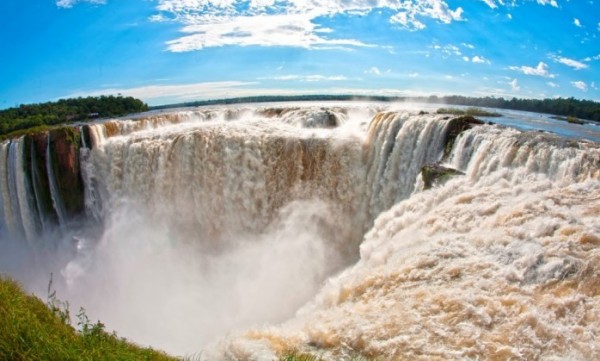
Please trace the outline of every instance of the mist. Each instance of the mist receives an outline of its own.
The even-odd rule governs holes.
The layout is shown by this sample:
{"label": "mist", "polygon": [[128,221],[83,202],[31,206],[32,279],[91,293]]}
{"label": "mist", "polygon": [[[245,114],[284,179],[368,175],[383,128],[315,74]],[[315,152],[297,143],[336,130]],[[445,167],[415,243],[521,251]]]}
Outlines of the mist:
{"label": "mist", "polygon": [[334,227],[331,207],[320,200],[294,201],[282,209],[278,216],[262,234],[236,237],[225,249],[209,249],[197,246],[207,243],[197,239],[187,239],[166,224],[157,223],[142,210],[131,205],[121,207],[113,212],[99,241],[80,239],[77,256],[59,272],[64,282],[58,293],[59,298],[66,298],[73,307],[84,307],[92,320],[100,319],[111,330],[118,330],[118,334],[145,345],[149,345],[177,355],[193,354],[227,334],[253,326],[280,322],[294,315],[295,311],[315,293],[325,278],[348,261],[339,258],[335,249],[335,242],[327,237]]}

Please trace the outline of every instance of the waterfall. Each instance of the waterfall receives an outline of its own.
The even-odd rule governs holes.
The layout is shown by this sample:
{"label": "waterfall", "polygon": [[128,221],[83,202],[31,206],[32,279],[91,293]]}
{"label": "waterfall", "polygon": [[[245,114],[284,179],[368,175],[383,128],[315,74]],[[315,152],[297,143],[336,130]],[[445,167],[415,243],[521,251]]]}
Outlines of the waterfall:
{"label": "waterfall", "polygon": [[[58,268],[71,304],[82,304],[92,315],[129,338],[179,353],[205,350],[210,359],[276,358],[287,351],[313,352],[327,359],[350,359],[360,356],[388,359],[543,358],[594,359],[600,348],[593,336],[600,331],[597,290],[600,193],[600,148],[597,143],[567,139],[541,132],[529,132],[383,105],[349,103],[329,106],[306,104],[219,107],[146,114],[133,119],[114,119],[86,125],[57,137],[33,144],[25,137],[0,144],[0,229],[35,242],[38,233],[47,234],[55,221],[74,235],[68,259]],[[453,170],[425,191],[421,175],[424,165]],[[70,193],[82,192],[86,218],[77,213]],[[84,186],[79,190],[63,187],[68,173],[70,185],[81,179]]]}

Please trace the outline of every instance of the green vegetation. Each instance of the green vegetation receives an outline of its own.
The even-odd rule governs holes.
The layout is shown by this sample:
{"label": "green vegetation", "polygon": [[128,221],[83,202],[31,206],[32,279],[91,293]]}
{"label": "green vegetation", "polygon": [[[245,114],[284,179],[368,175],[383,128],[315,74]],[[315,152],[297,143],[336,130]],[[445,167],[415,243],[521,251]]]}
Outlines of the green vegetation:
{"label": "green vegetation", "polygon": [[0,360],[165,360],[176,360],[163,353],[147,348],[143,348],[130,343],[125,340],[105,331],[102,322],[91,323],[82,308],[77,315],[79,331],[70,326],[70,316],[67,303],[57,300],[54,292],[49,294],[48,306],[39,299],[24,292],[17,283],[0,276]]}
{"label": "green vegetation", "polygon": [[570,116],[566,117],[562,116],[553,116],[550,118],[563,121],[567,121],[569,123],[583,125],[581,124],[585,124],[585,122],[577,118],[578,117]]}
{"label": "green vegetation", "polygon": [[497,117],[501,116],[501,114],[494,112],[487,111],[483,109],[474,107],[471,107],[466,109],[450,108],[441,108],[437,110],[437,114],[447,114],[459,116],[467,115],[474,116]]}
{"label": "green vegetation", "polygon": [[0,138],[14,137],[30,133],[35,129],[35,131],[43,131],[59,124],[88,121],[95,118],[118,116],[148,110],[148,106],[140,100],[131,97],[113,96],[92,97],[69,99],[63,99],[56,102],[50,102],[38,104],[25,105],[0,111]]}

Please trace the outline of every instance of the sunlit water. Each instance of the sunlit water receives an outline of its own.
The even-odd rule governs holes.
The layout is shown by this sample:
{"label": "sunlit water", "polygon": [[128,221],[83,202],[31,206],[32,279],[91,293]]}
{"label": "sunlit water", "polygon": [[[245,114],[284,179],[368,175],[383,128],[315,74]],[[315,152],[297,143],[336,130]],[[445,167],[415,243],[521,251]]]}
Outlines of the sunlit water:
{"label": "sunlit water", "polygon": [[[147,114],[135,121],[121,119],[92,125],[90,149],[82,149],[82,175],[90,224],[69,225],[34,238],[27,230],[33,216],[19,175],[18,142],[2,143],[1,211],[3,239],[0,267],[24,281],[29,289],[45,297],[44,287],[52,271],[59,295],[127,338],[181,355],[201,353],[205,359],[272,359],[291,350],[314,352],[330,359],[351,358],[361,355],[389,359],[593,359],[599,357],[600,307],[600,151],[597,143],[575,139],[600,140],[600,127],[574,125],[529,113],[502,111],[504,116],[485,120],[522,129],[544,130],[567,136],[570,140],[537,131],[525,132],[497,125],[481,125],[461,134],[443,160],[445,134],[450,120],[444,115],[418,113],[423,110],[433,113],[439,105],[358,103],[265,104],[199,108]],[[465,173],[429,190],[422,190],[421,166],[439,161]]]}

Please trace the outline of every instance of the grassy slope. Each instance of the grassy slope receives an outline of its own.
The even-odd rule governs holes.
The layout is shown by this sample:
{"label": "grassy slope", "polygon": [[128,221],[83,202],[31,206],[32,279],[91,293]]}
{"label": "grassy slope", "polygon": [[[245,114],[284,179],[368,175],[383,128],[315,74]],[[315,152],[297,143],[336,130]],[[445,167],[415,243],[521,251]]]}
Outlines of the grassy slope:
{"label": "grassy slope", "polygon": [[[163,353],[146,348],[141,348],[111,334],[106,333],[100,323],[94,324],[84,323],[82,332],[77,331],[72,327],[64,322],[39,299],[25,293],[16,282],[0,277],[0,360],[176,360]],[[83,315],[85,322],[88,319]]]}

